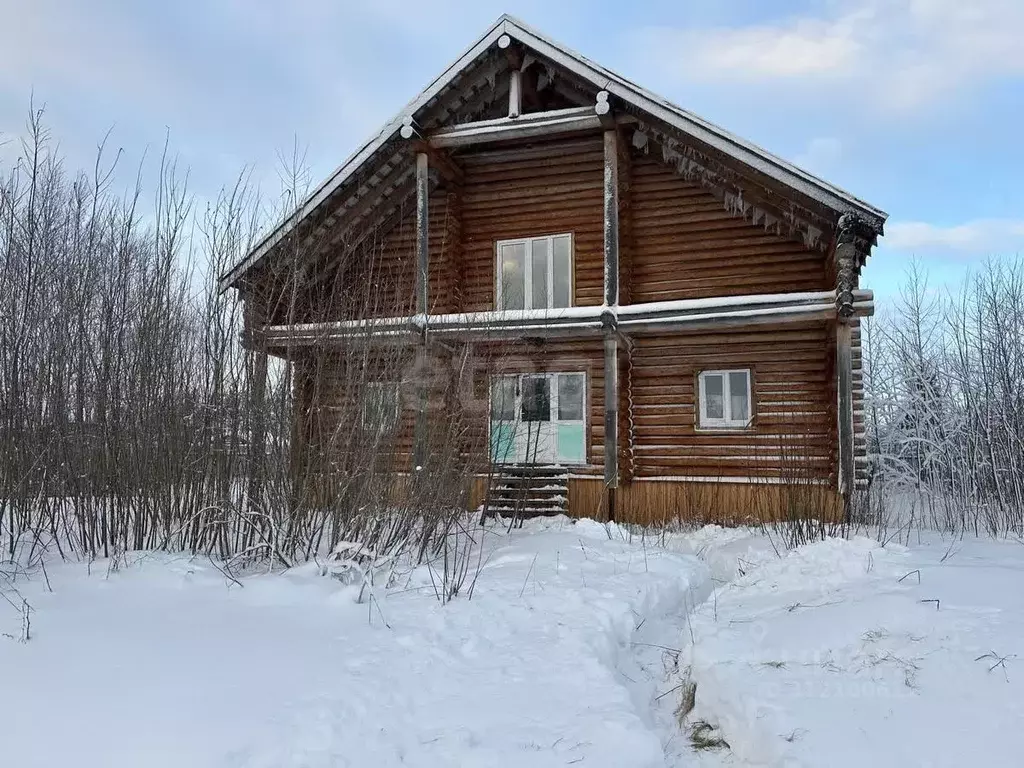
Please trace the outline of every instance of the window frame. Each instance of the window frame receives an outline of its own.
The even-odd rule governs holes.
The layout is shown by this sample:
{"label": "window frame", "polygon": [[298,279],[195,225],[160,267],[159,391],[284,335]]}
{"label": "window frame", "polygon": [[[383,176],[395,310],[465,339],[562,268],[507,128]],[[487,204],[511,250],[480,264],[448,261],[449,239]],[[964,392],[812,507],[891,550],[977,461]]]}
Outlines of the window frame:
{"label": "window frame", "polygon": [[[494,267],[496,276],[494,306],[497,311],[520,311],[503,307],[503,294],[502,247],[507,246],[524,245],[524,285],[523,310],[542,309],[562,309],[574,306],[575,292],[575,249],[574,234],[570,232],[559,232],[550,234],[499,240],[495,241],[494,258]],[[567,307],[554,307],[554,240],[567,236],[569,244],[569,294]],[[547,307],[533,307],[533,243],[537,241],[547,241]]]}
{"label": "window frame", "polygon": [[[385,436],[395,432],[401,420],[401,395],[399,383],[392,381],[370,381],[364,383],[363,388],[360,417],[360,426],[364,431],[373,433],[378,436]],[[368,408],[371,403],[377,404],[380,414],[389,417],[374,424],[370,419],[370,414]],[[390,396],[390,413],[384,414],[385,396]]]}
{"label": "window frame", "polygon": [[[557,435],[555,437],[555,462],[564,466],[586,466],[590,459],[591,429],[590,397],[591,373],[586,369],[569,369],[554,371],[536,371],[521,373],[490,373],[487,391],[487,414],[489,457],[493,446],[493,432],[495,424],[513,424],[518,429],[519,425],[526,423],[522,418],[523,388],[523,379],[532,376],[542,376],[550,381],[549,400],[549,420],[531,423],[554,425],[566,424],[581,425],[583,434],[582,460],[576,461],[558,458]],[[560,406],[558,384],[562,376],[579,376],[581,381],[581,419],[560,419]],[[493,415],[494,399],[494,384],[498,379],[515,382],[512,419],[495,419]],[[512,460],[497,463],[514,463],[518,460],[515,456],[516,446],[512,446]]]}
{"label": "window frame", "polygon": [[[742,430],[751,428],[754,424],[755,410],[753,395],[753,386],[754,370],[749,368],[729,368],[700,370],[697,375],[697,428],[701,430]],[[746,375],[746,389],[748,414],[746,419],[732,419],[731,387],[730,374],[742,373]],[[707,376],[721,376],[722,380],[723,418],[710,418],[707,414],[706,380]]]}

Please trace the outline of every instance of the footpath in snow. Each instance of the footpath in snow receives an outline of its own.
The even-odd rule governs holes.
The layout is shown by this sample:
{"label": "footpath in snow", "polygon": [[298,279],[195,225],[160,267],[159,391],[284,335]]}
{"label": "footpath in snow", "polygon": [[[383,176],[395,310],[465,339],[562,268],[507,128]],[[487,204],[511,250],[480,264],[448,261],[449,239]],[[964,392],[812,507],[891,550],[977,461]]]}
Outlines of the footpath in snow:
{"label": "footpath in snow", "polygon": [[[664,733],[649,707],[665,672],[635,674],[634,641],[656,637],[711,592],[708,567],[694,556],[614,537],[599,523],[561,519],[531,522],[509,536],[495,527],[486,535],[483,567],[471,600],[462,595],[444,607],[436,601],[426,568],[413,570],[374,604],[356,604],[358,589],[318,575],[314,565],[232,583],[207,561],[159,554],[131,554],[128,565],[113,571],[107,563],[49,565],[50,592],[41,573],[17,579],[15,586],[33,607],[31,640],[24,644],[0,637],[0,765],[39,768],[73,764],[79,768],[222,768],[335,768],[339,766],[665,766]],[[4,603],[0,631],[18,635],[21,618]]]}
{"label": "footpath in snow", "polygon": [[[52,562],[46,574],[19,575],[13,587],[33,605],[30,642],[0,637],[0,766],[104,768],[335,768],[346,766],[761,766],[870,768],[1021,765],[1024,743],[1024,544],[986,540],[943,541],[935,537],[884,547],[868,538],[834,539],[780,552],[759,532],[710,526],[692,533],[633,535],[614,525],[560,519],[531,521],[510,535],[493,526],[484,537],[484,564],[470,601],[465,593],[443,606],[437,602],[427,568],[410,569],[374,603],[356,603],[359,589],[320,575],[314,565],[232,581],[203,559],[136,552],[125,566]],[[0,600],[0,633],[21,634],[21,615]],[[3,594],[18,602],[8,583]]]}

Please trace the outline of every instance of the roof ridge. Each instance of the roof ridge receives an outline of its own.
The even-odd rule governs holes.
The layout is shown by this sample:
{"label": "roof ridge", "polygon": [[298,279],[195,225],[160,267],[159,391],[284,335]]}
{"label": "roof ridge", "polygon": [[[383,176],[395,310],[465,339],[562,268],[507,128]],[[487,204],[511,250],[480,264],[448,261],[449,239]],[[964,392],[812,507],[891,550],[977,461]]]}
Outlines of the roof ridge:
{"label": "roof ridge", "polygon": [[221,290],[225,290],[267,254],[290,230],[314,211],[387,141],[398,131],[403,120],[417,112],[504,34],[537,51],[582,79],[587,80],[624,101],[765,175],[839,213],[852,211],[867,217],[872,228],[879,233],[887,216],[885,212],[823,179],[689,111],[556,41],[509,13],[503,13],[446,68],[318,185],[295,210],[255,245],[248,255],[220,277]]}

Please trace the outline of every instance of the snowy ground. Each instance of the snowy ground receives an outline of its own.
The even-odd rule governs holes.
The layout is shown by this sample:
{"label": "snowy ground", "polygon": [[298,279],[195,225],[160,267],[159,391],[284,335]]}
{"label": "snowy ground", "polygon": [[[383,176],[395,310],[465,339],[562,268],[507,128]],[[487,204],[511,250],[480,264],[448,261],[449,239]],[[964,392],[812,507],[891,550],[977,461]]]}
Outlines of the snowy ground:
{"label": "snowy ground", "polygon": [[[357,591],[304,566],[288,573],[246,577],[238,587],[206,561],[163,555],[131,555],[128,567],[50,563],[48,591],[42,572],[17,579],[16,588],[34,607],[29,643],[0,637],[0,765],[100,767],[332,768],[336,766],[585,766],[790,765],[795,766],[1018,765],[1024,742],[1024,625],[1024,545],[975,540],[954,545],[934,539],[903,548],[862,539],[826,541],[781,554],[758,533],[710,527],[694,533],[637,538],[615,527],[563,519],[531,522],[510,536],[492,528],[485,541],[485,563],[471,600],[462,595],[444,607],[437,602],[426,569],[411,571],[375,605],[355,602]],[[20,634],[20,616],[0,600],[0,633]],[[680,712],[691,683],[696,685],[694,711]]]}
{"label": "snowy ground", "polygon": [[689,718],[691,725],[702,720],[718,728],[703,735],[726,740],[731,749],[706,752],[708,765],[863,766],[1015,766],[1023,764],[1024,725],[1024,544],[975,539],[950,544],[934,537],[915,538],[909,548],[892,545],[885,548],[866,538],[817,542],[750,568],[697,609],[692,621],[693,639],[683,656],[696,684],[696,708]]}
{"label": "snowy ground", "polygon": [[[353,602],[356,591],[303,567],[289,574],[251,577],[235,587],[208,563],[164,556],[131,557],[135,564],[108,575],[106,564],[50,566],[51,595],[39,574],[18,588],[34,607],[31,641],[23,645],[0,637],[0,765],[135,768],[230,766],[261,768],[412,765],[417,766],[663,766],[660,736],[647,720],[649,691],[634,688],[621,674],[637,625],[682,613],[707,596],[708,569],[695,557],[610,540],[602,525],[561,520],[548,524],[538,521],[509,537],[496,530],[485,541],[487,559],[471,601],[461,596],[445,607],[437,602],[425,568],[414,572],[376,606]],[[18,616],[8,609],[5,632],[19,632]]]}

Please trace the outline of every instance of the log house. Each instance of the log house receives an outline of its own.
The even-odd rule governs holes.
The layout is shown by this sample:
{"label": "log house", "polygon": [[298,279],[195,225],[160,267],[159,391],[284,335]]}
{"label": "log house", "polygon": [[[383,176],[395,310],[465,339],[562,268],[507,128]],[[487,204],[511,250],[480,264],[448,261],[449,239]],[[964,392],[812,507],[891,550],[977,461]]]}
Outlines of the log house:
{"label": "log house", "polygon": [[[287,358],[309,374],[296,388],[306,432],[327,429],[332,404],[347,397],[333,368],[337,350],[369,342],[379,355],[409,362],[415,386],[395,418],[402,472],[429,462],[433,397],[427,369],[471,357],[487,361],[467,385],[486,405],[463,408],[468,474],[508,476],[532,466],[545,486],[562,484],[557,504],[542,502],[534,510],[644,521],[713,511],[715,518],[793,514],[795,488],[810,500],[806,514],[847,513],[865,467],[859,320],[873,312],[872,294],[858,287],[860,272],[883,229],[886,213],[633,84],[505,15],[322,184],[309,198],[221,279],[222,289],[236,288],[246,305],[247,339],[262,353]],[[494,492],[477,480],[474,502]]]}

